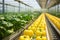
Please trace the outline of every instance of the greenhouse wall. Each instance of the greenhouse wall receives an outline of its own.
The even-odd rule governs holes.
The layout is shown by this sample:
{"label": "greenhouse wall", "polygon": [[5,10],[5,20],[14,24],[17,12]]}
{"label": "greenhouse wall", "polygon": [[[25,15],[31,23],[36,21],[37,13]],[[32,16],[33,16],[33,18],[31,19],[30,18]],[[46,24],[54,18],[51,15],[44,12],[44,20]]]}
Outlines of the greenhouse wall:
{"label": "greenhouse wall", "polygon": [[[4,6],[5,13],[6,12],[19,12],[19,3],[16,1],[12,0],[6,1],[8,0],[4,0],[5,5]],[[29,10],[33,11],[30,9],[33,9],[25,5],[20,3],[20,12],[23,11],[31,11]],[[2,3],[4,2],[1,0],[0,1],[0,12],[1,14],[3,10],[3,6],[2,8],[3,4],[1,4]]]}

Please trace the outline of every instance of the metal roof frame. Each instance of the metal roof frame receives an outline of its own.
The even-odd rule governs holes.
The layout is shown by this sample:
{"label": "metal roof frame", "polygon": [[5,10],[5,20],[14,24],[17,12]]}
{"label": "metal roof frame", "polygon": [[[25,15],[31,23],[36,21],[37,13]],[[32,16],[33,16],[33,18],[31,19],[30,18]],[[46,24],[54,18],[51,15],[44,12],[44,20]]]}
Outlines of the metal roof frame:
{"label": "metal roof frame", "polygon": [[48,0],[36,0],[41,7],[42,8],[46,8],[46,5]]}
{"label": "metal roof frame", "polygon": [[37,2],[41,7],[42,8],[47,8],[48,9],[55,6],[56,5],[60,4],[60,0],[50,0],[50,2],[51,3],[47,4],[48,0],[36,0]]}
{"label": "metal roof frame", "polygon": [[51,0],[51,1],[48,5],[47,7],[48,9],[57,5],[60,4],[60,0],[52,0],[54,1]]}
{"label": "metal roof frame", "polygon": [[33,7],[21,1],[18,1],[18,2],[23,4],[27,6],[32,8]]}
{"label": "metal roof frame", "polygon": [[[15,7],[19,7],[17,6],[5,3],[4,5],[12,6]],[[4,4],[2,3],[0,2],[0,4]]]}
{"label": "metal roof frame", "polygon": [[19,0],[14,0],[25,5],[29,7],[33,8],[33,7]]}

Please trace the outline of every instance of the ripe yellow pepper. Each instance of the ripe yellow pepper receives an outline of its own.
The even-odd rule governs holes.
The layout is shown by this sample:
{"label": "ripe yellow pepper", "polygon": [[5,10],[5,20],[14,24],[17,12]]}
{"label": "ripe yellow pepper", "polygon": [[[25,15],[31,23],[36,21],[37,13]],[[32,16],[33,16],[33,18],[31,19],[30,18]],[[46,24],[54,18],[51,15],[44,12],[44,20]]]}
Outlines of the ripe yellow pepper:
{"label": "ripe yellow pepper", "polygon": [[47,40],[46,36],[44,36],[43,35],[42,40]]}
{"label": "ripe yellow pepper", "polygon": [[40,30],[36,30],[35,35],[38,36],[42,35],[42,31],[41,33]]}
{"label": "ripe yellow pepper", "polygon": [[39,37],[41,36],[37,36],[36,39],[37,40],[41,40],[43,39]]}
{"label": "ripe yellow pepper", "polygon": [[23,35],[19,37],[19,40],[31,40],[31,38],[30,37],[26,35]]}
{"label": "ripe yellow pepper", "polygon": [[33,31],[31,30],[24,30],[24,35],[26,35],[30,36],[30,37],[34,35]]}
{"label": "ripe yellow pepper", "polygon": [[37,27],[29,27],[28,29],[33,31],[35,34],[36,28]]}

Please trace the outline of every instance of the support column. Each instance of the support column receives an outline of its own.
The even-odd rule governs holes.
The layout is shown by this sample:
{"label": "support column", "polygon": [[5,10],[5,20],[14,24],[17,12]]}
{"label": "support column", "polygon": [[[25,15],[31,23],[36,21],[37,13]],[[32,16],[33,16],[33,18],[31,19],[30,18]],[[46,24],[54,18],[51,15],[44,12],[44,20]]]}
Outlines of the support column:
{"label": "support column", "polygon": [[3,4],[2,9],[3,7],[2,12],[3,14],[5,11],[4,6],[5,8],[4,1],[5,0],[3,0]]}
{"label": "support column", "polygon": [[19,4],[19,14],[20,12],[20,2],[18,2]]}

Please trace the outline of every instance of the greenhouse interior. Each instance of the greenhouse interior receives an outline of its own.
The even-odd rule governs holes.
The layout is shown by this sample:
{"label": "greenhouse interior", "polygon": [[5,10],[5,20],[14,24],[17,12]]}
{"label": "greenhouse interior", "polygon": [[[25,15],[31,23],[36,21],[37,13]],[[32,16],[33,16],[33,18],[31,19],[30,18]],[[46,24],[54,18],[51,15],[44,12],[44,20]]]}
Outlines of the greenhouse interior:
{"label": "greenhouse interior", "polygon": [[0,40],[60,40],[60,0],[0,0]]}

